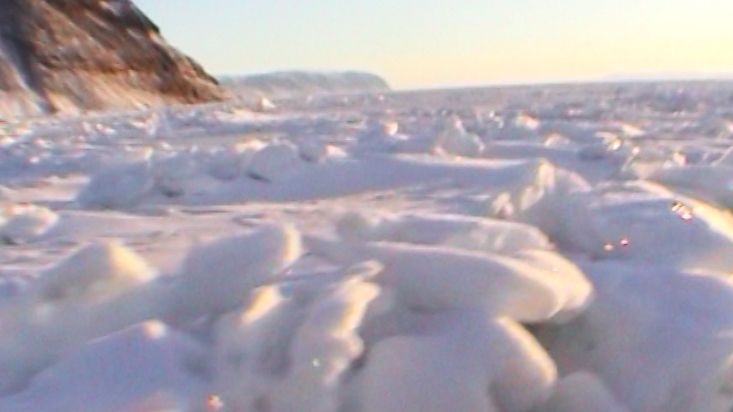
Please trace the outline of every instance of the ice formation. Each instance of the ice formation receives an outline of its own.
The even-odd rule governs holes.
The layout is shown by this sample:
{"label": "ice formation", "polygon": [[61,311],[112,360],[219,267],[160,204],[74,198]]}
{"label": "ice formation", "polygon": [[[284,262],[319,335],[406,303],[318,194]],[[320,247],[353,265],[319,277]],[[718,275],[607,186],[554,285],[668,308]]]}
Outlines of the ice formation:
{"label": "ice formation", "polygon": [[[730,85],[699,83],[675,85],[605,85],[314,96],[277,101],[277,110],[252,113],[244,101],[69,117],[42,117],[1,125],[0,153],[0,411],[118,411],[387,412],[391,411],[604,412],[729,412],[733,406],[733,282],[733,217]],[[693,104],[668,100],[682,87]]]}

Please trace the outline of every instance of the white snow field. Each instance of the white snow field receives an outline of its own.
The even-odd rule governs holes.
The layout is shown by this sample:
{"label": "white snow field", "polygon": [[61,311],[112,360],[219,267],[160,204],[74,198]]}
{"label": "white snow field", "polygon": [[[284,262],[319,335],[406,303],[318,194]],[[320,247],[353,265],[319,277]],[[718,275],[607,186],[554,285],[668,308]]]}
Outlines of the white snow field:
{"label": "white snow field", "polygon": [[733,83],[686,83],[550,86],[313,96],[273,101],[278,110],[253,113],[237,101],[200,106],[0,122],[0,411],[45,412],[546,412],[730,412],[733,405]]}

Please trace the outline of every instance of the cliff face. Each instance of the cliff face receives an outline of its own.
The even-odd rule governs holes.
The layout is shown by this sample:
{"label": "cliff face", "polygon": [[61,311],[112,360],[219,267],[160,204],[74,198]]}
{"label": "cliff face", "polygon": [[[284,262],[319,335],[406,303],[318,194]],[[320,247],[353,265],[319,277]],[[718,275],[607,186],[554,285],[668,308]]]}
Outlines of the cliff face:
{"label": "cliff face", "polygon": [[207,74],[197,63],[168,45],[161,36],[158,28],[130,0],[0,0],[0,115],[11,116],[66,111],[132,107],[176,102],[191,103],[223,99],[226,95],[215,79]]}

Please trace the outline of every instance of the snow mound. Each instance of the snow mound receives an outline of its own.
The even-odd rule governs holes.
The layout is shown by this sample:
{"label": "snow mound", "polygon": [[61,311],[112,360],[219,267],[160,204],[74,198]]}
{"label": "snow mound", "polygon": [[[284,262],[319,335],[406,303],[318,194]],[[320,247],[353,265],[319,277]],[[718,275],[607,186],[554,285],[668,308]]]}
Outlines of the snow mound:
{"label": "snow mound", "polygon": [[344,215],[337,223],[337,232],[342,238],[353,241],[378,241],[401,242],[428,245],[440,245],[454,247],[460,249],[509,254],[525,249],[550,249],[551,245],[546,236],[535,227],[519,223],[455,215],[419,213],[408,213],[393,215],[367,214],[363,212],[351,212]]}
{"label": "snow mound", "polygon": [[88,341],[116,331],[122,328],[145,320],[159,312],[157,297],[148,291],[149,283],[153,278],[153,273],[144,261],[133,252],[118,244],[89,245],[43,273],[27,294],[13,298],[0,308],[0,320],[4,326],[0,339],[0,392],[12,391],[23,386],[31,376],[47,367],[60,356],[70,353]]}
{"label": "snow mound", "polygon": [[[730,183],[730,177],[733,172],[733,167],[723,164],[717,164],[715,165],[692,165],[684,167],[672,167],[660,168],[649,176],[650,180],[660,183],[670,188],[702,199],[708,202],[727,208],[733,208],[733,188]],[[702,180],[706,183],[701,185]]]}
{"label": "snow mound", "polygon": [[[718,331],[730,329],[733,320],[730,309],[733,286],[728,279],[704,274],[690,274],[648,266],[640,270],[625,263],[590,263],[584,267],[593,280],[597,295],[596,299],[586,312],[569,324],[558,327],[549,326],[538,332],[539,338],[558,362],[560,369],[566,372],[587,371],[594,373],[604,381],[609,389],[632,410],[657,411],[728,411],[733,405],[730,389],[733,381],[733,368],[730,361],[733,345],[731,337]],[[584,391],[583,396],[590,396],[601,389],[597,388],[590,392]],[[576,398],[564,402],[578,402]]]}
{"label": "snow mound", "polygon": [[0,237],[6,244],[20,244],[32,242],[41,237],[53,228],[59,222],[59,216],[51,210],[45,207],[33,205],[13,205],[5,210],[4,216],[0,215]]}
{"label": "snow mound", "polygon": [[598,133],[594,135],[595,141],[588,142],[582,145],[578,150],[578,155],[581,160],[590,161],[615,158],[625,161],[631,156],[631,148],[618,136],[612,133]]}
{"label": "snow mound", "polygon": [[479,157],[484,152],[485,146],[481,139],[476,135],[466,131],[460,119],[453,117],[445,120],[441,127],[442,131],[435,137],[435,145],[433,150],[440,154],[468,157]]}
{"label": "snow mound", "polygon": [[272,411],[284,412],[293,410],[314,411],[337,411],[345,388],[344,380],[365,349],[358,331],[369,310],[369,305],[380,293],[380,288],[369,281],[375,272],[369,268],[355,268],[346,272],[342,279],[311,295],[296,292],[286,297],[278,286],[267,286],[256,290],[250,297],[248,306],[240,313],[235,313],[221,320],[218,327],[219,346],[217,350],[219,379],[217,384],[225,404],[230,408],[248,410],[264,404],[269,406]]}
{"label": "snow mound", "polygon": [[249,165],[247,170],[249,175],[256,179],[268,182],[275,182],[287,179],[292,176],[297,175],[307,165],[301,157],[298,147],[288,142],[271,143],[254,154]]}
{"label": "snow mound", "polygon": [[116,209],[130,208],[138,205],[154,186],[154,180],[150,163],[146,161],[137,163],[125,164],[105,168],[92,177],[88,184],[78,193],[77,200],[80,205],[87,208]]}
{"label": "snow mound", "polygon": [[548,161],[540,160],[529,164],[524,174],[506,190],[496,194],[490,202],[487,211],[489,215],[500,218],[517,220],[535,225],[548,234],[547,227],[557,223],[557,208],[563,205],[566,197],[573,193],[589,190],[589,183],[578,174],[557,167]]}
{"label": "snow mound", "polygon": [[410,137],[399,132],[399,123],[385,119],[372,119],[356,137],[356,143],[352,151],[354,154],[362,154],[386,152],[412,152],[417,148]]}
{"label": "snow mound", "polygon": [[233,310],[242,305],[247,294],[252,290],[283,275],[284,271],[301,256],[301,243],[299,231],[290,226],[265,226],[250,234],[225,238],[192,250],[186,259],[171,292],[170,303],[174,309],[172,314],[178,318],[195,318],[211,314],[219,314]]}
{"label": "snow mound", "polygon": [[521,259],[441,247],[382,242],[372,243],[346,243],[310,237],[306,243],[309,250],[341,265],[352,265],[361,260],[376,260],[384,265],[384,270],[380,275],[381,283],[394,288],[400,300],[409,306],[426,310],[446,310],[464,307],[479,307],[496,316],[505,316],[522,321],[533,322],[564,318],[570,314],[582,309],[592,297],[592,289],[582,273],[569,262],[558,265],[562,258],[549,254],[537,254],[530,263]]}
{"label": "snow mound", "polygon": [[[254,151],[247,150],[248,148],[234,146],[236,147],[228,147],[221,150],[213,151],[207,160],[207,168],[208,174],[216,179],[223,181],[230,181],[235,179],[244,174],[247,162],[249,161]],[[177,172],[170,170],[168,177]]]}
{"label": "snow mound", "polygon": [[507,410],[527,412],[540,405],[549,397],[556,378],[556,371],[553,363],[536,342],[522,327],[508,320],[489,320],[476,313],[462,313],[462,318],[455,315],[444,321],[445,331],[436,337],[396,337],[383,340],[374,347],[363,373],[362,410],[370,412],[425,411],[443,411],[453,409],[471,412]]}
{"label": "snow mound", "polygon": [[581,252],[596,259],[617,259],[641,261],[650,264],[661,264],[684,270],[698,270],[730,273],[733,268],[733,221],[727,213],[701,202],[674,194],[657,185],[632,183],[584,192],[576,192],[564,198],[562,204],[556,204],[552,209],[554,218],[538,226],[564,248]]}
{"label": "snow mound", "polygon": [[[345,270],[339,279],[318,290],[296,287],[285,295],[282,287],[266,286],[251,294],[247,308],[221,320],[218,326],[218,369],[217,391],[227,408],[248,410],[266,405],[271,411],[334,411],[338,410],[393,411],[445,410],[446,406],[458,406],[467,411],[503,410],[528,411],[543,404],[551,396],[557,376],[555,365],[533,337],[517,323],[508,319],[495,319],[484,311],[466,308],[447,311],[417,313],[405,308],[389,291],[390,286],[374,284],[379,267],[368,263]],[[393,331],[382,327],[394,316],[402,318]],[[414,327],[427,329],[415,335]]]}
{"label": "snow mound", "polygon": [[93,244],[82,249],[68,259],[42,274],[35,288],[39,300],[48,301],[91,301],[101,299],[107,299],[138,285],[151,281],[155,276],[155,271],[139,256],[118,242],[111,241],[104,243]]}
{"label": "snow mound", "polygon": [[151,407],[183,408],[195,405],[193,401],[204,397],[204,382],[201,376],[197,376],[193,367],[203,362],[204,348],[190,338],[171,329],[158,321],[150,321],[121,331],[87,344],[72,355],[40,374],[27,389],[17,395],[0,400],[0,410],[31,410],[39,412],[85,411],[94,412],[145,410],[158,410]]}

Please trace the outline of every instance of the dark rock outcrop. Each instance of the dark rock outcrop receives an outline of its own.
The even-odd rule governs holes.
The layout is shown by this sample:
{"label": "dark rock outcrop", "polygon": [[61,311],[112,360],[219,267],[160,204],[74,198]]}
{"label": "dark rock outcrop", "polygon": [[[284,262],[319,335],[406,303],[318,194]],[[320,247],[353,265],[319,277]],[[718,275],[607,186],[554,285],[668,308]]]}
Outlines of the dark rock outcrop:
{"label": "dark rock outcrop", "polygon": [[25,115],[63,111],[125,108],[168,103],[192,103],[223,99],[226,94],[214,78],[208,75],[197,63],[168,45],[161,36],[158,27],[145,16],[130,0],[0,0],[0,116]]}

